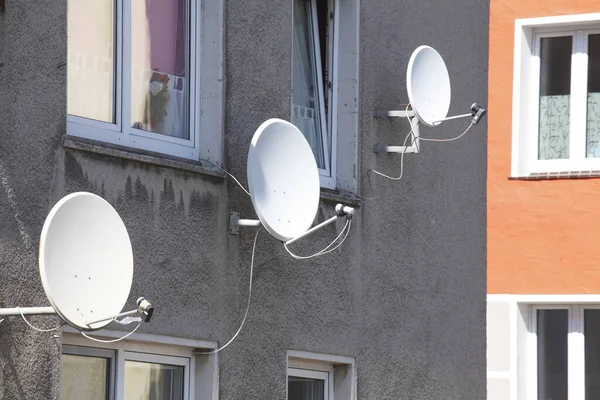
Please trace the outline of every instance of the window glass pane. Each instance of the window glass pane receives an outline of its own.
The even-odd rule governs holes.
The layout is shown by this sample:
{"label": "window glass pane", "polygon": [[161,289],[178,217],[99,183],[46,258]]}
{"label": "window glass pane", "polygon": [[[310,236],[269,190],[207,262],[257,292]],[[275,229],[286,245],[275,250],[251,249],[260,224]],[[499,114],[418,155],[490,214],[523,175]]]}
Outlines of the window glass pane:
{"label": "window glass pane", "polygon": [[115,123],[115,23],[114,0],[68,0],[68,60],[67,64],[68,86],[68,114],[111,123]]}
{"label": "window glass pane", "polygon": [[61,373],[61,400],[78,400],[82,399],[93,400],[104,400],[108,399],[108,392],[109,360],[105,358],[70,355],[62,354]]}
{"label": "window glass pane", "polygon": [[125,394],[124,398],[130,400],[144,400],[148,399],[157,400],[182,400],[184,392],[184,367],[151,363],[132,361],[126,361],[125,366]]}
{"label": "window glass pane", "polygon": [[567,347],[568,325],[568,310],[537,310],[537,343],[538,387],[538,399],[543,400],[568,400],[568,387],[567,383],[568,375],[567,358],[568,360]]}
{"label": "window glass pane", "polygon": [[189,74],[187,58],[188,54],[188,9],[186,0],[133,0],[132,20],[131,113],[131,126],[135,128],[180,138],[189,139],[188,119],[189,101]]}
{"label": "window glass pane", "polygon": [[542,160],[553,159],[569,159],[569,130],[571,62],[572,44],[572,36],[563,37],[549,37],[541,39],[540,50],[540,93],[539,116],[539,136],[538,159]]}
{"label": "window glass pane", "polygon": [[587,119],[587,157],[600,157],[600,34],[594,34],[588,36],[588,83],[587,88],[588,92]]}
{"label": "window glass pane", "polygon": [[[325,160],[323,139],[326,134],[325,124],[326,116],[321,114],[325,109],[321,101],[323,94],[322,76],[318,68],[323,61],[323,57],[316,50],[320,36],[314,32],[319,30],[313,19],[311,0],[294,0],[293,59],[292,116],[292,123],[300,129],[311,146],[319,168],[325,169]],[[326,44],[322,43],[323,48],[326,49]]]}
{"label": "window glass pane", "polygon": [[288,400],[325,400],[325,382],[324,380],[290,376],[288,378]]}
{"label": "window glass pane", "polygon": [[600,309],[588,309],[584,311],[584,325],[585,347],[585,400],[591,400],[600,399]]}

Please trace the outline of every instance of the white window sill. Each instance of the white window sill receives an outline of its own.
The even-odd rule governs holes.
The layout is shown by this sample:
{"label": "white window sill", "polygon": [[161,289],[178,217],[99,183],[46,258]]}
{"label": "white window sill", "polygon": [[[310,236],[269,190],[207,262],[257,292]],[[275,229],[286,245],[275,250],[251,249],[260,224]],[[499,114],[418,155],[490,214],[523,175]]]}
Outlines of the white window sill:
{"label": "white window sill", "polygon": [[222,171],[208,163],[195,162],[190,160],[181,159],[171,156],[149,152],[141,150],[103,143],[71,136],[66,136],[63,141],[63,147],[69,149],[98,154],[118,158],[154,165],[156,166],[198,173],[224,179],[228,176]]}
{"label": "white window sill", "polygon": [[[67,149],[91,153],[143,163],[161,167],[179,170],[206,175],[222,179],[227,179],[227,175],[222,171],[208,163],[195,162],[166,155],[148,152],[141,150],[103,143],[71,136],[66,136],[63,140],[63,147]],[[361,205],[361,200],[351,194],[334,191],[321,188],[320,198],[324,201],[335,203],[342,203],[357,207]]]}
{"label": "white window sill", "polygon": [[507,179],[512,180],[545,180],[568,179],[589,179],[600,178],[600,171],[567,171],[563,172],[536,173],[519,176],[511,176]]}

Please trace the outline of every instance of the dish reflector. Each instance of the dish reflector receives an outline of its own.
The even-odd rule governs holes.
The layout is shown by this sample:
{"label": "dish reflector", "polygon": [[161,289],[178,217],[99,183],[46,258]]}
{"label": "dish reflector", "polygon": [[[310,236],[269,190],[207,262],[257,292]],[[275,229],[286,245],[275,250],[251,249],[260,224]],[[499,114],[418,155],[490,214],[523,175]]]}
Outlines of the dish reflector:
{"label": "dish reflector", "polygon": [[407,89],[410,103],[418,119],[426,125],[431,126],[439,125],[441,120],[445,118],[449,110],[451,98],[451,91],[449,75],[444,61],[438,52],[434,49],[428,46],[420,46],[412,53],[407,70]]}
{"label": "dish reflector", "polygon": [[250,146],[247,163],[248,183],[253,205],[261,222],[268,232],[279,240],[286,241],[300,235],[310,228],[315,218],[319,203],[320,190],[319,175],[314,155],[311,148],[301,131],[291,123],[278,119],[268,119],[256,130]]}
{"label": "dish reflector", "polygon": [[63,318],[69,325],[82,330],[100,329],[110,323],[112,319],[88,326],[86,322],[112,316],[121,312],[128,298],[132,283],[133,273],[133,257],[130,240],[126,228],[119,215],[109,203],[100,197],[90,193],[79,192],[68,195],[59,201],[52,209],[46,219],[41,233],[39,261],[41,279],[47,297],[59,316]]}

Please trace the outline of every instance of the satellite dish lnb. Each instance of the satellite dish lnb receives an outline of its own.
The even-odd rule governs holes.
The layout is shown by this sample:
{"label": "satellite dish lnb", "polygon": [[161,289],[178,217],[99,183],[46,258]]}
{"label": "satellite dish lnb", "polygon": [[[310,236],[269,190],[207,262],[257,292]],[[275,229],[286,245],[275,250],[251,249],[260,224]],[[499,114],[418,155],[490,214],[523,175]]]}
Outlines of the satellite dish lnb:
{"label": "satellite dish lnb", "polygon": [[239,219],[239,214],[231,212],[230,229],[231,233],[237,233],[240,226],[258,226],[262,224],[271,235],[284,242],[290,243],[344,216],[350,218],[355,212],[351,207],[339,205],[336,215],[323,223],[311,228],[318,210],[320,195],[319,173],[312,149],[301,131],[291,123],[280,119],[269,119],[260,125],[253,136],[248,153],[247,167],[248,183],[251,200],[259,220]]}
{"label": "satellite dish lnb", "polygon": [[84,192],[77,192],[64,197],[53,207],[46,219],[41,232],[39,254],[39,267],[42,284],[47,297],[52,307],[0,309],[0,316],[58,314],[66,323],[79,330],[95,330],[106,326],[116,317],[138,313],[145,315],[146,322],[151,318],[153,308],[146,300],[137,310],[121,313],[129,296],[133,275],[133,256],[130,239],[125,226],[117,212],[107,201],[96,195]]}

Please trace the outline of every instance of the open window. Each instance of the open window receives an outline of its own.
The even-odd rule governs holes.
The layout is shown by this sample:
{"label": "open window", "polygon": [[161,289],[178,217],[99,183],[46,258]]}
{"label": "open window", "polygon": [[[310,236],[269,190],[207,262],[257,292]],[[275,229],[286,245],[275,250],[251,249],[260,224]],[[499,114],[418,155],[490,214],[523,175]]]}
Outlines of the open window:
{"label": "open window", "polygon": [[[358,0],[293,0],[292,98],[291,111],[291,122],[301,130],[312,148],[319,169],[322,188],[356,191],[355,164],[356,166],[358,127]],[[342,137],[337,132],[344,132]]]}

